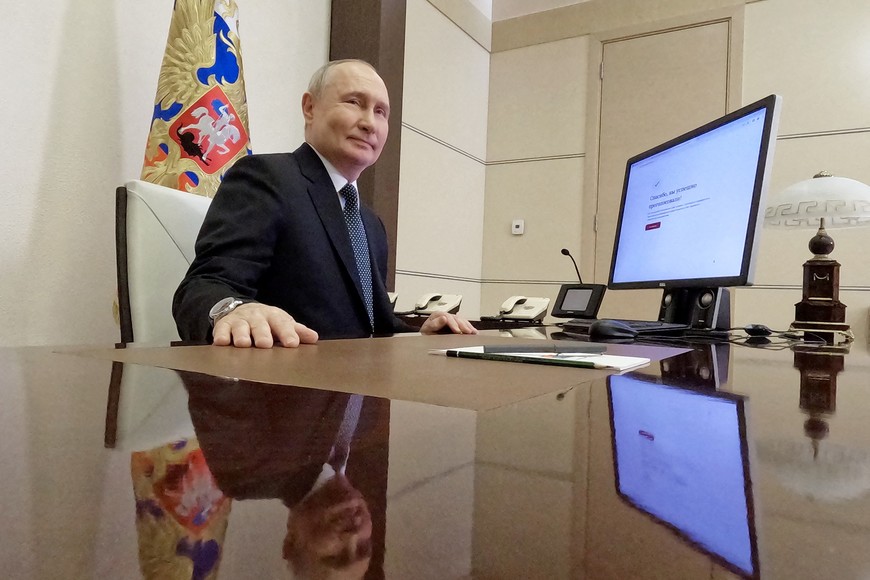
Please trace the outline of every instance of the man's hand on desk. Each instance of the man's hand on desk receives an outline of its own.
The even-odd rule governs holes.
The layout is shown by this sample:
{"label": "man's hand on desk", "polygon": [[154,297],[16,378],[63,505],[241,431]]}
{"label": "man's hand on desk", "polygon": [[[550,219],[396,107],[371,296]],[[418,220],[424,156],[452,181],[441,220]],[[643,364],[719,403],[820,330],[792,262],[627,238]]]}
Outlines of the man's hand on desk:
{"label": "man's hand on desk", "polygon": [[213,344],[221,346],[233,345],[242,348],[254,346],[258,348],[271,348],[277,339],[283,347],[296,347],[303,343],[308,344],[316,343],[318,339],[317,332],[296,321],[286,312],[279,308],[253,302],[240,305],[231,312],[218,320],[213,329]]}
{"label": "man's hand on desk", "polygon": [[463,318],[443,311],[433,312],[420,328],[421,334],[436,334],[448,327],[453,334],[477,334],[478,330],[472,326],[470,322]]}

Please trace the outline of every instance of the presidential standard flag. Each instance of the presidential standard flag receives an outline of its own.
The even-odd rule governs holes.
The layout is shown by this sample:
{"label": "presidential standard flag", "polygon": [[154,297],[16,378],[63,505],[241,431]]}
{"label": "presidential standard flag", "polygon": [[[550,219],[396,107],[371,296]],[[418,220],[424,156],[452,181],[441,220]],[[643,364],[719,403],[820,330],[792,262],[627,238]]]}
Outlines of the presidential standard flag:
{"label": "presidential standard flag", "polygon": [[164,58],[162,63],[142,174],[143,180],[213,198],[223,175],[237,159],[251,152],[248,128],[248,115],[238,31],[238,8],[235,0],[175,0]]}

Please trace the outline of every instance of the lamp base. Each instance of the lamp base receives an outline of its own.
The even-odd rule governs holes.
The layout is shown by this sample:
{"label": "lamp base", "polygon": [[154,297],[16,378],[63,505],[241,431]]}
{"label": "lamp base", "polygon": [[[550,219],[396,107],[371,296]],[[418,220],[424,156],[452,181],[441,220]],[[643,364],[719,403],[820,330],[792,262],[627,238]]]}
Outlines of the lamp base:
{"label": "lamp base", "polygon": [[[803,293],[802,300],[795,304],[795,320],[792,324],[792,328],[815,334],[829,344],[835,344],[835,333],[842,333],[850,337],[849,325],[845,323],[846,315],[846,305],[839,301],[839,275],[840,265],[837,261],[821,255],[816,256],[803,264]],[[824,230],[820,228],[820,234]]]}
{"label": "lamp base", "polygon": [[810,324],[821,324],[844,325],[848,326],[845,322],[846,305],[835,299],[824,300],[816,299],[805,300],[795,303],[795,320]]}
{"label": "lamp base", "polygon": [[[806,321],[796,320],[791,325],[789,330],[800,330],[806,333],[810,333],[816,336],[830,345],[838,344],[842,342],[850,342],[855,339],[849,325],[843,322],[826,322]],[[842,335],[842,340],[837,340],[836,335]]]}

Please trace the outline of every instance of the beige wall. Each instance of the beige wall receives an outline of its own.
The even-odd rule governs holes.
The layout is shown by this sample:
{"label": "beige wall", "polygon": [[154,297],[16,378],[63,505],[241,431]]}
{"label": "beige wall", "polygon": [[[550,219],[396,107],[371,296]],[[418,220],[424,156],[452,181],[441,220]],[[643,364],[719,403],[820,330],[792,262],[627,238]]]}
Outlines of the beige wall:
{"label": "beige wall", "polygon": [[[172,1],[119,3],[108,0],[51,0],[34,5],[4,6],[4,33],[0,38],[0,51],[4,56],[4,132],[0,168],[3,208],[0,218],[0,346],[114,342],[120,339],[111,309],[116,292],[114,245],[114,188],[139,174],[173,5]],[[303,137],[298,101],[312,71],[326,61],[328,51],[329,3],[265,1],[240,4],[240,31],[253,147],[256,152],[281,151],[297,145]]]}
{"label": "beige wall", "polygon": [[[484,224],[482,312],[494,314],[503,300],[514,294],[555,298],[561,283],[576,281],[573,264],[559,252],[564,246],[579,256],[582,214],[588,38],[578,37],[493,54],[491,63],[486,209]],[[524,219],[525,233],[517,236],[510,232],[513,219]]]}
{"label": "beige wall", "polygon": [[[460,314],[475,319],[479,313],[484,192],[489,64],[489,51],[443,12],[425,0],[408,0],[407,7],[406,50],[399,210],[398,214],[396,291],[399,295],[397,306],[401,310],[411,309],[416,298],[427,291],[464,295]],[[451,17],[461,21],[462,13],[451,13]]]}
{"label": "beige wall", "polygon": [[[787,185],[808,178],[821,169],[870,184],[870,166],[867,153],[870,149],[870,134],[867,104],[870,100],[870,40],[866,32],[866,23],[870,22],[870,4],[856,0],[837,0],[820,5],[809,0],[768,0],[748,5],[746,9],[744,80],[744,101],[749,102],[773,91],[783,96],[783,108],[771,182],[770,201]],[[810,257],[806,245],[813,232],[787,232],[765,229],[762,234],[757,272],[757,287],[737,290],[735,320],[741,323],[759,321],[780,329],[794,319],[793,303],[799,300],[803,261]],[[870,229],[830,230],[837,244],[832,256],[841,263],[841,299],[847,306],[847,320],[862,340],[866,337],[870,302],[870,271],[866,267],[866,248]]]}
{"label": "beige wall", "polygon": [[[718,9],[740,0],[689,0],[639,3],[634,0],[612,0],[606,3],[595,1],[493,24],[487,179],[483,251],[482,312],[490,312],[510,292],[555,297],[559,281],[571,280],[572,266],[557,252],[562,245],[574,249],[583,235],[574,196],[581,199],[586,146],[583,107],[592,87],[587,87],[588,34]],[[870,149],[866,104],[870,98],[870,42],[861,27],[870,20],[870,6],[856,0],[835,0],[822,6],[809,0],[760,0],[746,5],[744,38],[743,97],[734,107],[774,92],[783,96],[784,103],[771,184],[771,197],[788,184],[809,177],[821,168],[870,183],[870,168],[863,153]],[[805,245],[812,233],[764,231],[761,242],[755,287],[735,290],[734,325],[759,322],[783,329],[793,320],[793,304],[800,299],[801,265],[808,255]],[[860,338],[867,334],[870,276],[860,259],[869,230],[839,230],[832,233],[838,244],[833,256],[843,264],[841,299],[848,305],[847,318]],[[527,235],[512,239],[505,226],[524,203],[533,208],[534,221],[526,220]],[[535,236],[540,222],[553,224],[547,236]],[[532,184],[541,180],[549,187],[538,190]],[[522,163],[503,164],[509,158],[522,159]],[[568,155],[568,159],[551,160],[553,155]],[[513,255],[517,266],[508,266]]]}

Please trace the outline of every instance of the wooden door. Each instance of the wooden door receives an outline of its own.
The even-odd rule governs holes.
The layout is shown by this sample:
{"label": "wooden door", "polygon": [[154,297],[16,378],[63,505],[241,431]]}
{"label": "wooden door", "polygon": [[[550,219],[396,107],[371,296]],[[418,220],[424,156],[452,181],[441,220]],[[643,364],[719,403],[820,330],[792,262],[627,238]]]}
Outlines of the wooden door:
{"label": "wooden door", "polygon": [[[628,158],[726,113],[728,109],[730,47],[732,35],[730,19],[718,19],[607,40],[601,43],[600,90],[598,129],[596,177],[592,194],[595,200],[594,237],[594,281],[606,284],[609,275],[616,224],[622,191],[626,162]],[[609,291],[602,307],[602,316],[649,319],[657,316],[661,291]],[[584,236],[588,250],[589,236]]]}

